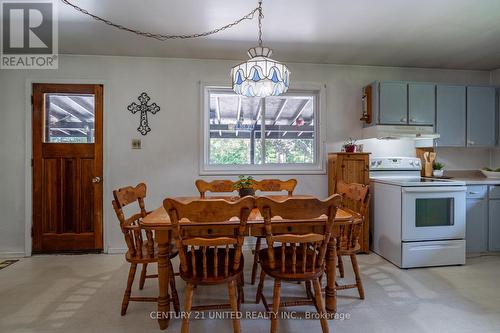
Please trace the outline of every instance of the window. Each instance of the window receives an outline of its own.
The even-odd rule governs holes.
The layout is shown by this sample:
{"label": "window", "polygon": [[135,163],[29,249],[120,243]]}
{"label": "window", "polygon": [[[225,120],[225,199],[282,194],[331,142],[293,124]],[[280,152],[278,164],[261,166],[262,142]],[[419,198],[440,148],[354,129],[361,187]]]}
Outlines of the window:
{"label": "window", "polygon": [[203,164],[201,170],[202,174],[218,173],[222,172],[233,173],[241,173],[245,171],[255,173],[312,172],[316,173],[324,171],[323,164],[319,124],[319,117],[321,89],[313,90],[293,90],[284,95],[262,98],[253,98],[236,95],[230,88],[209,87],[205,86],[203,91],[204,95],[203,122],[204,133],[203,138]]}
{"label": "window", "polygon": [[44,96],[45,104],[44,125],[44,143],[94,143],[94,95],[84,94],[45,93]]}

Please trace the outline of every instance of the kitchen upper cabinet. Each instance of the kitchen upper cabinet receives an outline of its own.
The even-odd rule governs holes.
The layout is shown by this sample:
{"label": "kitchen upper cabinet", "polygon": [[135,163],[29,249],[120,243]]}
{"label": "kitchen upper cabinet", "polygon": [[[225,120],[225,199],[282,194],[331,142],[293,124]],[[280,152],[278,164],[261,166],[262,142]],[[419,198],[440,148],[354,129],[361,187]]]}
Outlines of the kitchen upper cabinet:
{"label": "kitchen upper cabinet", "polygon": [[466,86],[441,85],[437,85],[436,92],[436,132],[441,136],[436,141],[437,146],[448,147],[464,147],[466,144]]}
{"label": "kitchen upper cabinet", "polygon": [[409,116],[408,123],[411,125],[434,125],[436,112],[436,93],[434,84],[424,83],[408,83],[408,108]]}
{"label": "kitchen upper cabinet", "polygon": [[466,218],[466,249],[467,253],[478,253],[488,251],[488,207],[487,186],[468,186],[467,189]]}
{"label": "kitchen upper cabinet", "polygon": [[467,91],[467,146],[471,146],[488,147],[495,146],[496,142],[496,89],[492,87],[467,86]]}
{"label": "kitchen upper cabinet", "polygon": [[407,84],[400,82],[381,82],[379,86],[379,118],[380,124],[402,125],[406,125],[408,121],[407,94]]}

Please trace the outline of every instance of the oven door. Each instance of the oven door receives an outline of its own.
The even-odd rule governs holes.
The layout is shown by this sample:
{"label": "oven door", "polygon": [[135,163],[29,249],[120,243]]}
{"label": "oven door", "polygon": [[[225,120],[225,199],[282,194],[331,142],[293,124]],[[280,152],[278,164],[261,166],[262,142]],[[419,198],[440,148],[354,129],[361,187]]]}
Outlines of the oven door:
{"label": "oven door", "polygon": [[423,187],[402,187],[402,241],[413,241],[463,239],[465,238],[465,217],[466,213],[465,209],[466,205],[465,196],[466,190],[466,186],[427,186]]}

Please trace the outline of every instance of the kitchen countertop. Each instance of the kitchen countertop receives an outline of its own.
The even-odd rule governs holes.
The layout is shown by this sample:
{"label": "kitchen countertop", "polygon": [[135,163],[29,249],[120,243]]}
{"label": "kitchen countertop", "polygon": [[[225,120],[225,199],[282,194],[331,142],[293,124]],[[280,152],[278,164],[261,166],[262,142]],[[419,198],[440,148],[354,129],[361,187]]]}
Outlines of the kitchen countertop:
{"label": "kitchen countertop", "polygon": [[488,178],[483,175],[479,170],[462,170],[458,171],[445,171],[444,176],[446,177],[450,177],[454,180],[464,181],[467,185],[500,185],[500,179]]}

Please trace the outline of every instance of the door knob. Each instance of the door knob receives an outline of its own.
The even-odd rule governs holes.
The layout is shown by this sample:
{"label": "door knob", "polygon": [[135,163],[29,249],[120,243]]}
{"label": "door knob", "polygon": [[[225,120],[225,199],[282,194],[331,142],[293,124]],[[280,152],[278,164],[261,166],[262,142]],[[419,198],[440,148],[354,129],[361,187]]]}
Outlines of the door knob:
{"label": "door knob", "polygon": [[92,182],[96,184],[100,183],[102,179],[100,178],[102,177],[97,176],[93,178],[92,181]]}

